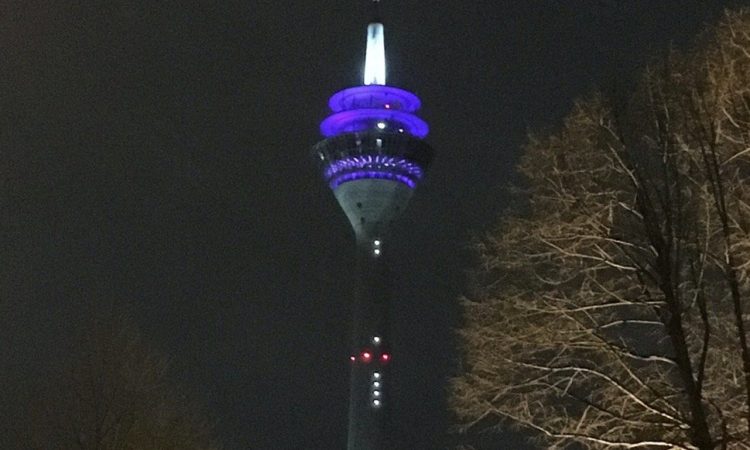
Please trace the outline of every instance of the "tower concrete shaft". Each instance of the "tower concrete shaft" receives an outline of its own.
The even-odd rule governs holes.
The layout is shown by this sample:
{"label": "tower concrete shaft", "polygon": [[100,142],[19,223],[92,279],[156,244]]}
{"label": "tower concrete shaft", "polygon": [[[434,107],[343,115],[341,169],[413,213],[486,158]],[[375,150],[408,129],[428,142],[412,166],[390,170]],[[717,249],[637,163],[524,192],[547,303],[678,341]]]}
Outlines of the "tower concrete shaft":
{"label": "tower concrete shaft", "polygon": [[[354,293],[352,337],[351,343],[352,353],[355,359],[351,365],[348,446],[348,450],[379,450],[390,448],[387,443],[389,413],[392,401],[390,394],[391,389],[389,311],[392,297],[391,282],[391,275],[388,262],[388,248],[383,241],[376,247],[373,240],[362,240],[357,242],[357,282]],[[373,254],[375,249],[380,249],[380,255]],[[368,359],[366,353],[371,355]]]}

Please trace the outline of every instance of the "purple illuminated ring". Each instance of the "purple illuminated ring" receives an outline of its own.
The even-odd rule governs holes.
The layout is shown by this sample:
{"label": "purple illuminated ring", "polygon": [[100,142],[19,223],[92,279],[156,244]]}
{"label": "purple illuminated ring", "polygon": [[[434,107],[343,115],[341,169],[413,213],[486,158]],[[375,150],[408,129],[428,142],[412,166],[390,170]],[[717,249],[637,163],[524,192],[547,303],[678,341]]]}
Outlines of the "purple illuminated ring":
{"label": "purple illuminated ring", "polygon": [[396,181],[404,184],[410,188],[414,189],[416,186],[416,181],[409,177],[399,174],[387,172],[371,171],[356,171],[335,178],[330,181],[330,187],[334,189],[344,183],[364,179],[380,179]]}
{"label": "purple illuminated ring", "polygon": [[348,110],[359,109],[380,108],[412,112],[417,111],[421,106],[421,100],[415,95],[402,89],[394,87],[381,85],[368,85],[349,88],[341,91],[333,95],[329,101],[329,107],[335,113]]}
{"label": "purple illuminated ring", "polygon": [[323,136],[328,137],[336,136],[340,134],[366,130],[373,127],[372,121],[379,121],[379,120],[398,123],[400,127],[413,136],[422,139],[426,137],[429,132],[429,128],[426,122],[413,114],[395,110],[379,109],[359,109],[339,112],[332,115],[325,119],[321,124],[320,129]]}
{"label": "purple illuminated ring", "polygon": [[361,170],[398,172],[420,179],[423,173],[422,168],[416,163],[405,158],[382,155],[363,155],[359,156],[353,156],[331,162],[325,170],[323,175],[327,178],[333,178],[344,172]]}
{"label": "purple illuminated ring", "polygon": [[405,158],[380,155],[362,155],[349,157],[331,162],[325,170],[324,175],[333,189],[344,182],[370,178],[396,180],[413,188],[423,175],[423,170],[418,164]]}

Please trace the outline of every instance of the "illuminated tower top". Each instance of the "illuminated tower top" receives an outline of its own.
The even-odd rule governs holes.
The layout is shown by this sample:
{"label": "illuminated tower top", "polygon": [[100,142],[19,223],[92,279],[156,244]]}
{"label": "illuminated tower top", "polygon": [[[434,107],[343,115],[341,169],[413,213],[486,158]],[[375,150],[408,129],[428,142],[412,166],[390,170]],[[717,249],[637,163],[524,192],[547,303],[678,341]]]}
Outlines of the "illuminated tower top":
{"label": "illuminated tower top", "polygon": [[368,24],[366,53],[362,85],[345,89],[333,95],[328,102],[331,113],[320,125],[321,134],[326,138],[315,146],[314,150],[321,162],[323,174],[350,220],[358,239],[371,239],[384,235],[391,224],[404,208],[432,158],[433,150],[422,140],[429,134],[429,127],[416,113],[421,107],[420,99],[409,91],[386,85],[385,29],[377,14],[379,1],[373,1],[376,17]]}
{"label": "illuminated tower top", "polygon": [[364,85],[386,85],[386,66],[384,34],[384,27],[382,23],[377,22],[373,22],[368,25],[367,34],[367,43],[366,58],[364,74]]}

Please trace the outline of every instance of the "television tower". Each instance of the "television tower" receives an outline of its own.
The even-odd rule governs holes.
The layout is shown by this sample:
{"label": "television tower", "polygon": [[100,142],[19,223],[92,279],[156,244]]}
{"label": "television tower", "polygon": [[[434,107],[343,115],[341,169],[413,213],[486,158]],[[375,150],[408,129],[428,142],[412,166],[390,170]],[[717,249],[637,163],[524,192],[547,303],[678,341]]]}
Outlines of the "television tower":
{"label": "television tower", "polygon": [[333,95],[328,102],[332,114],[321,123],[320,129],[324,139],[314,146],[314,155],[319,159],[324,177],[349,220],[355,233],[357,273],[354,296],[354,315],[351,348],[351,372],[348,450],[380,450],[388,448],[386,428],[388,420],[391,354],[389,336],[389,313],[391,297],[391,278],[388,262],[388,238],[394,222],[405,209],[433,156],[433,149],[422,140],[428,135],[428,125],[414,113],[422,106],[419,97],[409,92],[386,84],[386,65],[383,24],[378,15],[378,0],[372,2],[376,14],[367,28],[367,46],[363,85],[345,89]]}

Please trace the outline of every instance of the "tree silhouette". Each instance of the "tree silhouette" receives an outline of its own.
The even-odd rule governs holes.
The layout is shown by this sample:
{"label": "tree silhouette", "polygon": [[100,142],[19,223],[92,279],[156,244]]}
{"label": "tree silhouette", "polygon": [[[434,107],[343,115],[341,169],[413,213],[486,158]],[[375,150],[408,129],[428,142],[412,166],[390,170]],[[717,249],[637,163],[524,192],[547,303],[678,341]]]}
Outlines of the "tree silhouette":
{"label": "tree silhouette", "polygon": [[750,357],[747,340],[750,281],[750,32],[750,11],[727,12],[724,21],[704,34],[693,52],[670,52],[665,60],[647,69],[634,92],[623,100],[598,94],[577,103],[560,130],[545,136],[531,138],[519,168],[527,181],[528,210],[510,215],[476,244],[479,261],[471,294],[463,301],[466,321],[460,332],[465,352],[465,373],[454,380],[451,403],[465,427],[513,424],[533,431],[544,448],[750,449]]}
{"label": "tree silhouette", "polygon": [[17,417],[15,433],[18,448],[30,449],[91,450],[212,450],[217,448],[212,442],[212,426],[201,409],[173,379],[168,358],[150,347],[133,324],[125,315],[119,314],[105,318],[97,317],[81,330],[75,346],[75,351],[67,361],[61,373],[52,373],[42,379],[30,381],[35,396],[28,401],[22,417]]}

